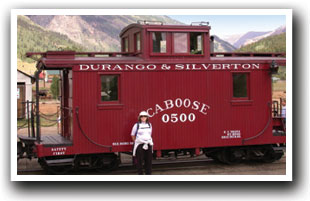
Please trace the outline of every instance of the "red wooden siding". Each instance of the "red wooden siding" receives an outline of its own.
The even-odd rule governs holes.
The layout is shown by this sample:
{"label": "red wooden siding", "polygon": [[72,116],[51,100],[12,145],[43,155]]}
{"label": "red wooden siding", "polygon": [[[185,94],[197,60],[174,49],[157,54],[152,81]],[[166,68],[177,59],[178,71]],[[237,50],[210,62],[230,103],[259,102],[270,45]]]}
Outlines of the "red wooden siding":
{"label": "red wooden siding", "polygon": [[[115,143],[131,142],[130,133],[132,127],[137,120],[137,116],[140,111],[152,108],[148,113],[153,114],[157,103],[164,110],[166,100],[189,99],[192,105],[187,108],[182,106],[159,112],[150,119],[153,125],[154,150],[224,146],[242,145],[242,140],[256,135],[266,126],[270,116],[268,103],[271,102],[271,80],[268,70],[254,70],[249,73],[248,86],[249,100],[240,102],[233,100],[232,81],[232,71],[227,70],[215,71],[146,71],[118,72],[119,76],[119,103],[109,105],[100,103],[98,98],[100,91],[100,72],[88,71],[79,71],[78,65],[74,70],[74,91],[74,108],[79,107],[80,120],[84,131],[91,139],[98,143],[111,146]],[[74,145],[79,148],[81,153],[104,152],[109,150],[96,146],[89,141],[83,136],[75,121],[74,134]],[[246,145],[278,142],[279,137],[272,136],[272,122],[263,134],[263,135],[255,139],[244,142]],[[189,121],[173,123],[172,122],[164,123],[161,118],[165,114],[171,117],[171,114],[177,114],[178,118],[184,113],[187,118],[190,113],[195,114],[195,121]],[[226,131],[240,131],[242,137],[233,139],[222,139]],[[132,145],[114,145],[112,151],[131,151]],[[201,104],[199,110],[192,109],[194,100]],[[205,110],[206,115],[200,112],[203,103],[211,107]]]}

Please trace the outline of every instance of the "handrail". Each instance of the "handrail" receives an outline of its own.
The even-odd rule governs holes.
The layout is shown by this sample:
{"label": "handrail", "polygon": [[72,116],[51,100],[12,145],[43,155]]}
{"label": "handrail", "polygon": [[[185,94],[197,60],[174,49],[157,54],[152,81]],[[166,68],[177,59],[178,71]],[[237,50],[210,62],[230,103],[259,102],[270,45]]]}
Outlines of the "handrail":
{"label": "handrail", "polygon": [[161,21],[157,21],[143,20],[138,20],[137,23],[140,24],[144,25],[148,25],[152,24],[153,25],[157,25],[159,22],[161,26],[162,24],[163,26],[163,22]]}
{"label": "handrail", "polygon": [[209,24],[209,22],[201,21],[199,22],[191,22],[191,26],[195,26],[193,25],[198,24],[200,26],[208,26]]}
{"label": "handrail", "polygon": [[65,51],[49,51],[45,52],[28,52],[26,53],[26,57],[30,57],[30,58],[35,55],[39,55],[42,57],[46,57],[51,55],[55,56],[56,55],[73,55],[71,56],[80,55],[85,55],[89,57],[94,57],[97,55],[107,55],[110,57],[116,57],[117,55],[126,56],[133,56],[137,54],[136,52],[83,52]]}
{"label": "handrail", "polygon": [[[75,55],[91,57],[95,57],[97,55],[106,55],[109,57],[117,57],[118,55],[123,56],[135,56],[142,52],[84,52],[64,51],[48,51],[46,52],[28,52],[27,51],[26,56],[32,58],[32,56],[39,55],[42,57],[55,56],[55,55],[64,56],[70,56],[74,57]],[[213,52],[209,54],[212,57],[285,57],[287,53],[279,53],[269,52],[265,53],[245,52]]]}
{"label": "handrail", "polygon": [[259,52],[261,53],[249,52],[214,52],[209,54],[211,55],[209,56],[214,57],[218,56],[229,57],[285,57],[286,55],[286,53],[277,53],[269,52],[265,53]]}
{"label": "handrail", "polygon": [[91,139],[84,131],[81,126],[80,120],[79,117],[79,107],[76,107],[76,115],[75,115],[76,117],[78,126],[81,132],[87,139],[87,140],[96,145],[104,148],[108,148],[111,153],[112,150],[112,146],[107,145],[103,145],[96,142]]}
{"label": "handrail", "polygon": [[242,140],[242,144],[243,146],[245,142],[256,138],[260,136],[266,131],[270,124],[272,119],[272,113],[271,115],[272,109],[272,107],[269,101],[268,104],[268,118],[269,116],[268,121],[265,126],[259,133],[254,136],[243,139]]}

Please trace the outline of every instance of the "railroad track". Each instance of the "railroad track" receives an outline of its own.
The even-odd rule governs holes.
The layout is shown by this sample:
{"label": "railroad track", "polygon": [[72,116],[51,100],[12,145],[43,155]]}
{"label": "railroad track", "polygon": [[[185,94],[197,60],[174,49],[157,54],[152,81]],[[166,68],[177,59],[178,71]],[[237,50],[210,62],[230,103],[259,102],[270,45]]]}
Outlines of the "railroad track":
{"label": "railroad track", "polygon": [[[153,170],[165,169],[169,168],[172,169],[186,167],[193,167],[201,165],[202,165],[203,162],[205,166],[207,163],[214,162],[212,159],[195,159],[193,160],[179,160],[181,161],[175,160],[154,160],[152,166]],[[124,163],[119,165],[119,167],[115,170],[107,172],[99,172],[99,174],[109,174],[107,175],[121,174],[132,173],[132,174],[136,173],[136,169],[133,165],[132,163]],[[45,171],[41,168],[27,168],[29,169],[18,170],[18,174],[22,175],[25,174],[33,174],[31,173],[45,174]],[[68,173],[70,174],[98,174],[98,171],[94,170],[81,170],[79,171],[72,171]]]}
{"label": "railroad track", "polygon": [[[203,174],[247,174],[284,174],[286,166],[285,157],[282,158],[282,159],[273,163],[249,162],[244,162],[239,164],[233,165],[227,165],[216,162],[211,159],[207,158],[203,159],[181,160],[154,160],[152,166],[153,174]],[[136,168],[130,163],[122,163],[117,170],[106,172],[99,172],[95,170],[88,170],[70,171],[67,175],[133,175],[137,174]],[[18,175],[45,175],[46,173],[43,169],[39,168],[34,168],[32,169],[18,170]]]}

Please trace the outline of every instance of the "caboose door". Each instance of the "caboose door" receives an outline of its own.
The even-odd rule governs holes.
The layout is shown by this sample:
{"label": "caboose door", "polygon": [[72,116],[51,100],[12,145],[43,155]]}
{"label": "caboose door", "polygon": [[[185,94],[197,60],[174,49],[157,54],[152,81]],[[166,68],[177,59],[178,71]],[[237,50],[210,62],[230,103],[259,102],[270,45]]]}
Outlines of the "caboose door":
{"label": "caboose door", "polygon": [[61,80],[60,84],[61,100],[61,135],[65,138],[69,140],[72,140],[72,128],[73,124],[72,119],[72,70],[66,70],[68,69],[61,71]]}

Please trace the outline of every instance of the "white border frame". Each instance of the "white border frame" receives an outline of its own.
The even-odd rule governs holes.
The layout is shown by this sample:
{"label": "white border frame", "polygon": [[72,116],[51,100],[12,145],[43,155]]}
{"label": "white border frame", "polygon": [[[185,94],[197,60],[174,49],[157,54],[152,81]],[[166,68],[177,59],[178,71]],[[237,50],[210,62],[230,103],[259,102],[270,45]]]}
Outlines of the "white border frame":
{"label": "white border frame", "polygon": [[17,112],[16,94],[12,92],[16,91],[17,70],[17,16],[20,15],[103,15],[114,15],[118,14],[125,15],[209,15],[286,15],[286,67],[287,75],[286,79],[287,111],[286,160],[286,175],[168,175],[145,175],[141,176],[129,175],[17,175],[17,162],[16,157],[17,147],[15,134],[11,133],[11,180],[14,181],[292,181],[292,117],[293,113],[292,108],[292,9],[12,9],[11,12],[11,98],[12,102],[11,109],[11,131],[16,131],[17,125]]}

